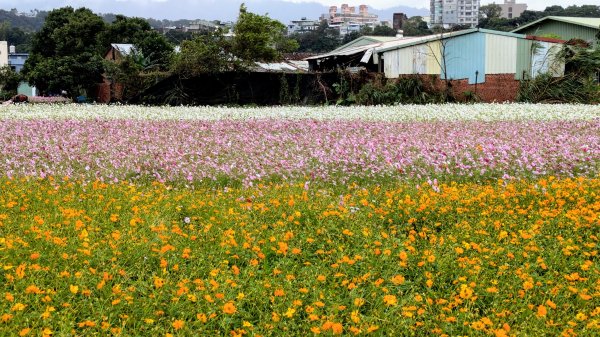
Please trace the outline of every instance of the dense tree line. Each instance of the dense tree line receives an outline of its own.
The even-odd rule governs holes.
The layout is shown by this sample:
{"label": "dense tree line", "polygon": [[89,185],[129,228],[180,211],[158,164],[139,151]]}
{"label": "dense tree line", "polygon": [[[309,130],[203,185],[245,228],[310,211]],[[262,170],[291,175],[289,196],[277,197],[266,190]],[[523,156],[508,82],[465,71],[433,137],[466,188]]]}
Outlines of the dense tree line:
{"label": "dense tree line", "polygon": [[[181,53],[174,53],[174,46],[165,35],[152,28],[147,20],[116,15],[111,23],[106,23],[102,17],[85,8],[64,7],[49,12],[43,25],[31,38],[30,56],[22,71],[23,77],[43,94],[66,94],[71,97],[92,94],[97,85],[105,79],[124,86],[130,98],[135,92],[143,89],[144,79],[149,76],[166,76],[173,74],[185,77],[205,73],[247,69],[256,61],[271,62],[281,60],[283,54],[297,49],[299,43],[286,37],[286,29],[283,24],[266,16],[250,13],[243,4],[231,36],[222,30],[193,35],[181,43]],[[111,43],[133,44],[133,49],[117,62],[103,59],[111,47]]]}
{"label": "dense tree line", "polygon": [[586,5],[578,6],[574,5],[564,8],[561,6],[551,6],[547,7],[542,11],[538,11],[526,10],[518,17],[510,19],[500,17],[501,13],[501,7],[495,4],[480,6],[480,12],[479,27],[488,29],[506,31],[510,31],[518,27],[548,16],[583,17],[600,17],[600,6],[594,5]]}

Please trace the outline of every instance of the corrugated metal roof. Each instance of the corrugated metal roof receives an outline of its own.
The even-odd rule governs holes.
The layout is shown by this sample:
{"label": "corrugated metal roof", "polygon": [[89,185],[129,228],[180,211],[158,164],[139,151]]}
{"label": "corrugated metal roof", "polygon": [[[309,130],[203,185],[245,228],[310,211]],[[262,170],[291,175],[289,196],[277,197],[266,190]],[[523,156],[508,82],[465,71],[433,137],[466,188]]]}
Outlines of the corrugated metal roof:
{"label": "corrugated metal roof", "polygon": [[[353,46],[357,44],[364,45],[368,44],[385,42],[394,40],[399,39],[398,37],[386,36],[370,36],[364,35],[341,46],[335,49],[334,48],[334,52],[343,50]],[[361,43],[364,41],[366,43]]]}
{"label": "corrugated metal roof", "polygon": [[255,64],[257,68],[255,70],[259,71],[270,72],[304,72],[308,70],[308,61],[284,61],[286,62],[270,63],[266,63],[256,62]]}
{"label": "corrugated metal roof", "polygon": [[111,47],[117,50],[124,56],[131,54],[131,53],[135,48],[133,44],[123,44],[113,43],[112,42]]}
{"label": "corrugated metal roof", "polygon": [[600,30],[600,18],[594,18],[572,17],[549,16],[542,18],[515,29],[510,32],[518,32],[544,21],[551,20],[563,22],[586,27],[595,28]]}
{"label": "corrugated metal roof", "polygon": [[478,32],[489,34],[505,36],[519,38],[526,38],[526,35],[507,32],[499,31],[477,28],[468,29],[459,31],[441,34],[437,34],[394,41],[386,42],[381,44],[375,51],[378,52],[382,52],[398,48],[402,48],[414,45],[419,44],[425,43],[442,39],[446,39],[473,33]]}
{"label": "corrugated metal roof", "polygon": [[367,51],[372,49],[371,53],[378,53],[425,43],[442,39],[451,38],[477,32],[525,39],[527,35],[499,31],[476,28],[464,30],[442,34],[438,34],[416,37],[393,38],[388,41],[375,43],[343,49],[337,49],[331,52],[307,58],[304,60],[313,60],[322,59],[339,56],[346,56],[355,55],[361,53],[366,53],[361,62],[365,62]]}
{"label": "corrugated metal roof", "polygon": [[382,43],[373,43],[371,44],[349,48],[344,50],[336,51],[335,50],[331,52],[311,57],[306,58],[305,60],[313,60],[320,59],[337,56],[347,56],[354,55],[359,53],[364,52],[369,49],[379,46]]}

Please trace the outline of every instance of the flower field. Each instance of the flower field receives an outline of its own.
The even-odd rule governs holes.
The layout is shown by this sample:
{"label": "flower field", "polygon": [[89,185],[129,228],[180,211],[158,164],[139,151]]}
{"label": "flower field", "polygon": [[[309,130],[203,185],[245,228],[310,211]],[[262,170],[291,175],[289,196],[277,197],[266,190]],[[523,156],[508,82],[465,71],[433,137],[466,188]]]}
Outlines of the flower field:
{"label": "flower field", "polygon": [[592,106],[514,105],[486,104],[355,108],[151,108],[124,106],[14,105],[0,112],[0,336],[133,336],[301,336],[311,335],[584,336],[600,335],[600,282],[598,260],[600,213],[600,108]]}

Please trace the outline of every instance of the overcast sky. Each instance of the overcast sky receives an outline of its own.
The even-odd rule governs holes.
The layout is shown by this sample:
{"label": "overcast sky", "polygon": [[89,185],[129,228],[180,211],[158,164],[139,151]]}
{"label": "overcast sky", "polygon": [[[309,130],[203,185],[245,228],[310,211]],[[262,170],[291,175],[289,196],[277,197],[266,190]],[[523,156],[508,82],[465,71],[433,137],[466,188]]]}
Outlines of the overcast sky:
{"label": "overcast sky", "polygon": [[[236,14],[240,3],[245,2],[250,10],[254,8],[265,8],[265,2],[272,2],[273,0],[137,0],[0,0],[0,9],[16,8],[21,11],[28,11],[32,9],[48,10],[54,8],[68,6],[89,8],[96,12],[106,13],[108,12],[124,14],[130,16],[152,17],[159,19],[165,18],[172,19],[178,18],[187,19],[197,18],[214,19],[224,15]],[[429,8],[429,0],[306,0],[286,0],[292,2],[316,2],[327,6],[334,5],[339,6],[343,3],[357,6],[363,3],[373,8],[384,9],[400,5],[418,8]],[[594,4],[599,0],[527,0],[523,1],[517,0],[517,3],[526,2],[531,10],[543,10],[546,6],[559,5],[565,7],[571,5]],[[493,2],[488,0],[481,0],[481,5]],[[309,14],[298,13],[299,17]],[[504,0],[496,0],[498,4]]]}

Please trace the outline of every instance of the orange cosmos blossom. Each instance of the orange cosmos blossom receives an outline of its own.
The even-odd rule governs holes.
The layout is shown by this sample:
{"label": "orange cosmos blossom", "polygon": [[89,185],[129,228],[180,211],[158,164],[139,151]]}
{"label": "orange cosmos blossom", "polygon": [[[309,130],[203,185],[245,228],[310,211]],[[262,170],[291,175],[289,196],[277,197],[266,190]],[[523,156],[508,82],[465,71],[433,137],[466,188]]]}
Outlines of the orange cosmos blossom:
{"label": "orange cosmos blossom", "polygon": [[233,314],[237,312],[237,310],[233,302],[228,302],[224,304],[223,308],[223,312],[226,314]]}
{"label": "orange cosmos blossom", "polygon": [[175,320],[172,324],[172,325],[175,330],[179,330],[183,328],[185,326],[185,322],[182,320]]}

